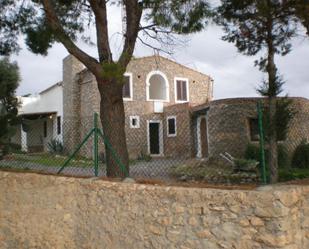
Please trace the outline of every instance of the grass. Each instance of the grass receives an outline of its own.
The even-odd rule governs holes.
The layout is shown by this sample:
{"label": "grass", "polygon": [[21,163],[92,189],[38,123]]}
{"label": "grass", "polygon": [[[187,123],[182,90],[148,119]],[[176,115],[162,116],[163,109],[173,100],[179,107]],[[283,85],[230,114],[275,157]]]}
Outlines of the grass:
{"label": "grass", "polygon": [[[28,162],[37,164],[45,166],[50,166],[59,167],[63,165],[68,158],[67,156],[56,156],[51,154],[45,153],[41,153],[43,154],[13,154],[10,156],[10,160],[14,161],[23,162]],[[73,167],[92,167],[93,165],[93,161],[89,159],[84,158],[78,159],[73,158],[69,164],[68,166]]]}

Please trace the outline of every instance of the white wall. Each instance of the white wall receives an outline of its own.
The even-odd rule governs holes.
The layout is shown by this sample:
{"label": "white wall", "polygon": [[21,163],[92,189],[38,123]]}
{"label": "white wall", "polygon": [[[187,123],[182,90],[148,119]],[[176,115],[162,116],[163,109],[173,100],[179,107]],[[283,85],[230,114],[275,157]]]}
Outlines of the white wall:
{"label": "white wall", "polygon": [[63,94],[62,85],[55,85],[50,89],[34,97],[33,96],[29,97],[21,97],[20,99],[22,104],[20,109],[19,110],[19,114],[31,114],[40,113],[57,112],[58,117],[59,116],[63,116]]}

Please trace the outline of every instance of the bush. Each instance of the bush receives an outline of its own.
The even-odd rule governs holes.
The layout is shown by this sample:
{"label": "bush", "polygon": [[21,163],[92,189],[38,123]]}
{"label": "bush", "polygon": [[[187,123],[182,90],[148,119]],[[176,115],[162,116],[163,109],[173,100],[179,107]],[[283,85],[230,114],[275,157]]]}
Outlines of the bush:
{"label": "bush", "polygon": [[299,145],[298,145],[294,152],[292,159],[292,167],[295,168],[309,168],[309,144],[304,142],[303,142]]}
{"label": "bush", "polygon": [[[289,157],[288,152],[285,146],[281,144],[279,144],[278,147],[278,164],[279,168],[289,168]],[[254,160],[260,162],[260,150],[259,146],[252,144],[248,144],[248,145],[245,152],[244,158],[250,160]],[[268,165],[268,159],[269,153],[268,149],[265,149],[265,157],[266,165]]]}
{"label": "bush", "polygon": [[279,181],[281,182],[295,180],[299,180],[309,178],[309,170],[307,169],[297,169],[293,168],[295,169],[285,170],[287,169],[281,170],[279,170]]}
{"label": "bush", "polygon": [[60,143],[60,141],[56,139],[52,139],[48,144],[47,143],[48,149],[51,153],[56,154],[62,154],[63,152],[63,145],[61,141]]}

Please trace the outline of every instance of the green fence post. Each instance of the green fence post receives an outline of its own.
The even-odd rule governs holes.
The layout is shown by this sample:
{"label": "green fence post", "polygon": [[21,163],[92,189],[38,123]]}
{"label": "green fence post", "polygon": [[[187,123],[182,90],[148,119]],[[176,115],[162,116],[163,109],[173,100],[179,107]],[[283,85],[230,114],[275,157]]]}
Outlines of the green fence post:
{"label": "green fence post", "polygon": [[98,157],[98,114],[96,113],[94,113],[94,151],[93,149],[94,157],[94,171],[96,178],[98,175],[98,160],[99,162]]}
{"label": "green fence post", "polygon": [[75,150],[65,162],[62,167],[61,167],[57,173],[58,174],[60,174],[64,168],[68,165],[70,161],[74,158],[77,153],[81,148],[87,141],[90,137],[94,131],[94,129],[92,129],[86,136],[82,142],[82,143],[79,144]]}
{"label": "green fence post", "polygon": [[264,136],[263,121],[263,117],[262,104],[260,100],[257,105],[258,113],[258,120],[260,143],[260,158],[261,168],[262,182],[263,184],[267,184],[266,173],[265,153]]}

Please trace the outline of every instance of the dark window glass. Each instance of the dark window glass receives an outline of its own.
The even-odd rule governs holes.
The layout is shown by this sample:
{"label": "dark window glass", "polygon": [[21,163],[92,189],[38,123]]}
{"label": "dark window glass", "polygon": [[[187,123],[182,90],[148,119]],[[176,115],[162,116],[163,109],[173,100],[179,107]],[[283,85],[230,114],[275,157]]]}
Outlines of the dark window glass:
{"label": "dark window glass", "polygon": [[137,120],[138,119],[134,118],[132,120],[132,126],[136,126],[137,124]]}
{"label": "dark window glass", "polygon": [[43,126],[44,137],[46,138],[47,136],[47,121],[44,121]]}
{"label": "dark window glass", "polygon": [[259,141],[259,130],[258,119],[254,118],[250,118],[249,121],[250,131],[250,135],[251,141]]}
{"label": "dark window glass", "polygon": [[182,80],[177,80],[176,85],[177,83],[177,100],[180,101],[187,101],[188,97],[187,99],[187,82]]}
{"label": "dark window glass", "polygon": [[61,118],[59,115],[57,118],[57,134],[60,135],[61,133]]}
{"label": "dark window glass", "polygon": [[130,83],[130,76],[124,76],[125,84],[124,82],[123,91],[123,98],[131,98],[131,94]]}
{"label": "dark window glass", "polygon": [[168,119],[168,135],[176,135],[176,122],[175,118],[170,118],[172,119]]}

